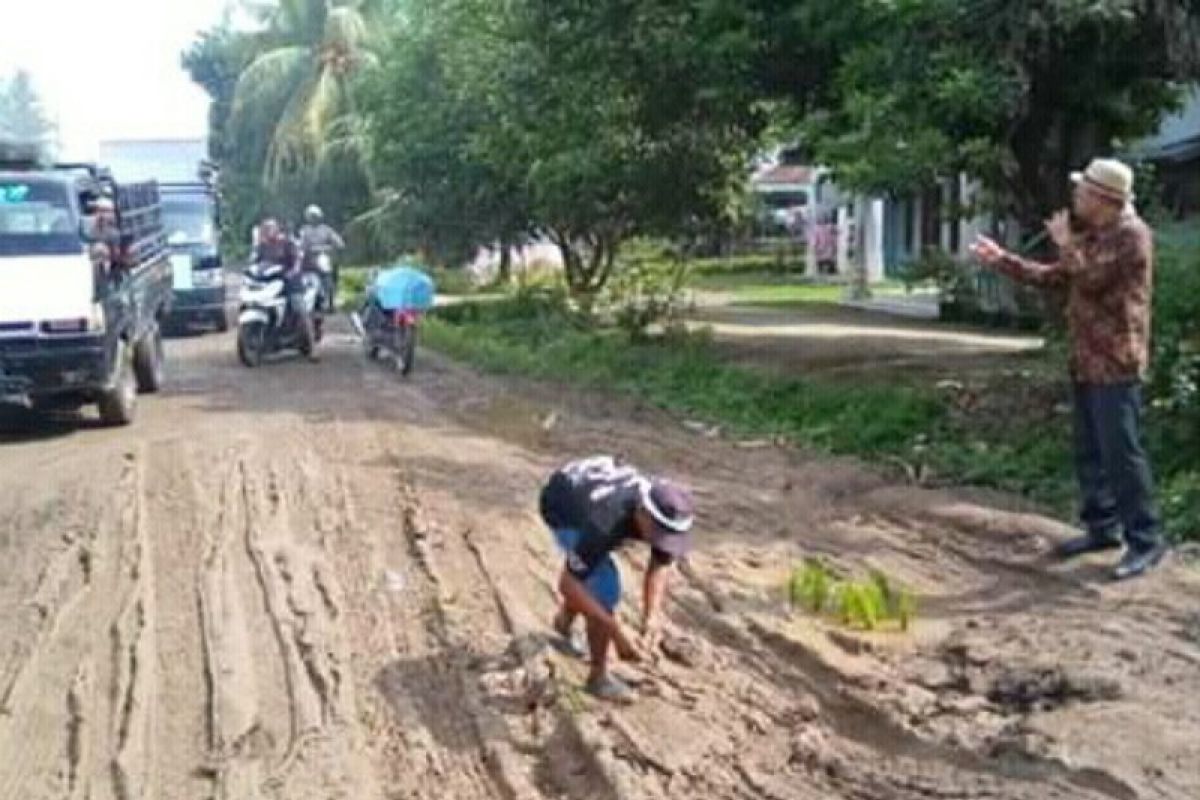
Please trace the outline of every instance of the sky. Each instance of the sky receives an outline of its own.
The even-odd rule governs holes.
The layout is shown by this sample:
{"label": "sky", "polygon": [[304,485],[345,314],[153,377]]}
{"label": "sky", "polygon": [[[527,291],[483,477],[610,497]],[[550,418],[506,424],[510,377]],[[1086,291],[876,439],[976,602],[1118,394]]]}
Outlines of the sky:
{"label": "sky", "polygon": [[198,32],[219,22],[228,0],[0,0],[0,76],[8,77],[17,67],[29,70],[51,118],[58,119],[63,159],[93,159],[101,139],[200,137],[206,130],[208,98],[180,67],[180,56]]}

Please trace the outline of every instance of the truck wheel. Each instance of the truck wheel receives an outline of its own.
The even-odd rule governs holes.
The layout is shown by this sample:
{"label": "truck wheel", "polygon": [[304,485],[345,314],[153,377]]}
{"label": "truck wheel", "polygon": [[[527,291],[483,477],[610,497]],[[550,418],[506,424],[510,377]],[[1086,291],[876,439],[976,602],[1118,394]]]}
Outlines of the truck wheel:
{"label": "truck wheel", "polygon": [[162,388],[164,380],[164,356],[161,330],[156,326],[155,329],[140,339],[134,353],[134,366],[139,392],[149,394],[156,393]]}
{"label": "truck wheel", "polygon": [[138,393],[137,378],[128,344],[122,341],[118,346],[115,371],[116,375],[114,386],[103,393],[99,401],[99,410],[101,421],[107,426],[122,426],[130,424],[133,420],[136,412]]}
{"label": "truck wheel", "polygon": [[229,313],[226,311],[218,314],[215,319],[216,325],[216,331],[220,333],[224,333],[228,332],[230,328]]}

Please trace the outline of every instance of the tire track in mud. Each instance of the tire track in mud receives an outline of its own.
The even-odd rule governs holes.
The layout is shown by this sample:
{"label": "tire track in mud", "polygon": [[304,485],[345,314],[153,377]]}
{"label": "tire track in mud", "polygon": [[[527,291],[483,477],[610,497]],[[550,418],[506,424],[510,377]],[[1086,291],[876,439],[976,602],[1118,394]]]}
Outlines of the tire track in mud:
{"label": "tire track in mud", "polygon": [[207,705],[208,773],[211,777],[214,800],[255,800],[260,797],[269,742],[264,742],[260,718],[261,712],[243,589],[234,565],[240,551],[243,507],[236,460],[231,459],[221,471],[217,492],[217,514],[204,529],[204,538],[196,590],[208,694]]}
{"label": "tire track in mud", "polygon": [[255,452],[241,459],[235,467],[243,512],[241,536],[273,634],[285,677],[284,690],[289,721],[286,742],[263,778],[262,793],[279,797],[306,797],[341,793],[353,796],[370,795],[351,746],[353,737],[344,724],[351,718],[343,677],[348,657],[337,624],[338,609],[329,605],[333,580],[325,571],[323,556],[316,547],[311,512],[306,500],[311,493],[294,479],[296,466],[283,469],[274,463],[257,460],[262,454]]}
{"label": "tire track in mud", "polygon": [[[70,606],[79,599],[90,581],[95,547],[95,529],[86,525],[82,512],[86,505],[81,499],[82,492],[76,491],[66,496],[49,499],[46,505],[31,509],[18,505],[0,524],[4,551],[15,548],[5,579],[14,581],[12,598],[16,620],[11,641],[0,672],[0,713],[8,713],[11,699],[31,660],[53,633],[63,616],[70,612]],[[19,589],[20,574],[12,567],[36,555],[47,545],[43,542],[14,542],[17,537],[28,536],[31,530],[35,535],[53,531],[56,551],[49,555],[49,563],[40,570],[36,582],[24,592]],[[19,505],[23,500],[13,497]]]}
{"label": "tire track in mud", "polygon": [[[480,715],[464,700],[461,656],[450,649],[443,620],[444,585],[419,543],[413,523],[415,511],[407,487],[395,480],[394,470],[388,465],[358,471],[356,482],[350,482],[343,468],[336,469],[322,498],[322,505],[338,509],[341,526],[331,526],[327,533],[348,582],[347,618],[353,643],[360,711],[380,775],[390,790],[410,798],[489,798],[503,795],[485,761],[477,726]],[[387,453],[378,447],[366,447],[375,460],[386,461]]]}
{"label": "tire track in mud", "polygon": [[115,667],[111,690],[116,702],[112,738],[114,743],[111,766],[115,797],[119,800],[136,800],[159,797],[155,768],[157,749],[156,724],[158,678],[156,573],[153,546],[147,527],[145,459],[144,454],[135,463],[135,479],[131,497],[132,547],[122,551],[121,568],[131,588],[118,605],[117,615],[110,629]]}
{"label": "tire track in mud", "polygon": [[[0,725],[0,798],[84,797],[119,798],[144,797],[153,771],[154,749],[149,729],[154,723],[155,664],[153,634],[145,635],[145,621],[153,617],[153,578],[145,568],[149,545],[145,522],[144,452],[128,452],[116,480],[87,483],[93,463],[82,464],[80,491],[74,495],[81,520],[100,511],[99,518],[81,522],[84,534],[72,537],[69,549],[56,555],[44,573],[35,602],[45,602],[42,626],[26,632],[25,660],[7,687],[8,707]],[[54,524],[52,514],[42,524]]]}

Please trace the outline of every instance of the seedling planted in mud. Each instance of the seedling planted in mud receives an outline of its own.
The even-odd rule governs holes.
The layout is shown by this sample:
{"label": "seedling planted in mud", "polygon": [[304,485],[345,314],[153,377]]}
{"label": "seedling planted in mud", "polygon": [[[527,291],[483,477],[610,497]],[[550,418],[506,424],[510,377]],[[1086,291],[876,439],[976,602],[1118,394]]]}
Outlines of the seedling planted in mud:
{"label": "seedling planted in mud", "polygon": [[803,568],[794,570],[789,581],[789,597],[793,606],[802,605],[813,613],[820,613],[825,609],[831,598],[831,588],[835,580],[821,563],[815,559],[807,559]]}
{"label": "seedling planted in mud", "polygon": [[902,631],[907,631],[915,615],[915,599],[908,591],[898,586],[881,571],[874,570],[866,581],[839,577],[818,559],[806,559],[804,565],[793,570],[788,582],[788,597],[793,607],[802,607],[815,614],[825,613],[836,617],[847,627],[875,630],[883,623],[894,621]]}

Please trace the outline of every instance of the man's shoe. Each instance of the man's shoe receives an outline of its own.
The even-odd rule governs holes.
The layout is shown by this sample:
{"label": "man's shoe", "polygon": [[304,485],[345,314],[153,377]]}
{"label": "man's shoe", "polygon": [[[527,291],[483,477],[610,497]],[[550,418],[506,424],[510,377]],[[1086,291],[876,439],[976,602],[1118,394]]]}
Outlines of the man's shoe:
{"label": "man's shoe", "polygon": [[552,624],[553,633],[549,640],[550,645],[565,655],[582,660],[587,659],[587,651],[583,643],[583,637],[566,624],[561,614],[556,614]]}
{"label": "man's shoe", "polygon": [[1129,549],[1113,572],[1115,580],[1123,580],[1139,576],[1158,565],[1169,549],[1167,544],[1161,542],[1146,549],[1139,550]]}
{"label": "man's shoe", "polygon": [[631,703],[636,699],[633,690],[623,682],[613,676],[606,674],[598,678],[590,678],[585,687],[588,692],[599,699],[618,704],[626,705]]}
{"label": "man's shoe", "polygon": [[1120,540],[1100,535],[1088,534],[1065,541],[1056,548],[1056,555],[1062,559],[1069,559],[1091,553],[1120,548],[1122,544]]}

